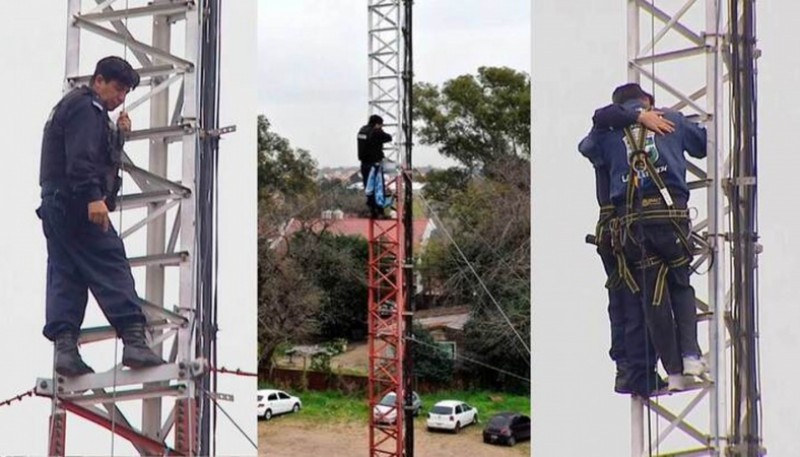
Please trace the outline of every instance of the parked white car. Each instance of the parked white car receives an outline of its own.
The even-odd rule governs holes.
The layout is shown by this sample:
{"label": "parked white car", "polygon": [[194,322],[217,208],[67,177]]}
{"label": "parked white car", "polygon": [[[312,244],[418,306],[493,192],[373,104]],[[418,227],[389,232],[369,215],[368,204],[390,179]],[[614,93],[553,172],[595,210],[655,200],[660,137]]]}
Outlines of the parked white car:
{"label": "parked white car", "polygon": [[[396,395],[394,392],[390,392],[383,397],[379,403],[373,409],[373,418],[376,423],[381,423],[394,424],[397,418]],[[421,400],[417,392],[412,392],[412,398],[413,416],[417,416],[422,405]]]}
{"label": "parked white car", "polygon": [[266,420],[270,420],[275,415],[283,414],[292,412],[296,414],[302,407],[302,402],[298,397],[292,396],[283,391],[272,389],[264,389],[257,392],[257,408],[258,416]]}
{"label": "parked white car", "polygon": [[436,403],[431,409],[428,414],[427,425],[428,430],[437,429],[451,430],[458,433],[462,427],[479,422],[477,409],[461,401],[447,400]]}

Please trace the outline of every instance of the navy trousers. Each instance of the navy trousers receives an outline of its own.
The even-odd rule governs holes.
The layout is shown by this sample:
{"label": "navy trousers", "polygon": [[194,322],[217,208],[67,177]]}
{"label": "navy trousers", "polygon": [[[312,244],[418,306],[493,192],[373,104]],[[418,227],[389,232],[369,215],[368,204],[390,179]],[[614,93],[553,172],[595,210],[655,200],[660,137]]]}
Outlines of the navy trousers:
{"label": "navy trousers", "polygon": [[[627,285],[623,284],[615,289],[608,289],[608,310],[611,332],[611,344],[609,355],[613,361],[626,367],[628,372],[629,383],[645,382],[645,376],[653,371],[657,362],[656,355],[645,325],[645,319],[638,297],[629,290]],[[617,267],[616,259],[609,249],[598,248],[605,271],[609,276],[615,272]]]}
{"label": "navy trousers", "polygon": [[118,330],[131,323],[144,323],[146,319],[141,308],[141,301],[136,292],[133,278],[122,240],[111,225],[105,233],[101,227],[88,220],[88,202],[79,200],[60,190],[44,187],[42,194],[42,203],[36,212],[41,220],[48,250],[46,299],[46,323],[43,330],[44,337],[53,340],[63,331],[80,329],[84,319],[89,290],[93,294],[109,323]]}

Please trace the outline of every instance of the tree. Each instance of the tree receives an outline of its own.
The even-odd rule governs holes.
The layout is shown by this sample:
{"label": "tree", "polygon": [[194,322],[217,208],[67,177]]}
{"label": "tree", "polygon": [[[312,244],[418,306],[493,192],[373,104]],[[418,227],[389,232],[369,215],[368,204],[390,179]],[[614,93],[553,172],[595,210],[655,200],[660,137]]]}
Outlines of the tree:
{"label": "tree", "polygon": [[526,74],[509,68],[479,67],[477,75],[463,75],[445,82],[442,88],[426,83],[416,84],[414,91],[414,119],[423,123],[417,130],[420,140],[424,144],[437,145],[443,155],[456,159],[470,170],[503,157],[512,156],[530,158],[530,77]]}
{"label": "tree", "polygon": [[287,196],[293,196],[314,193],[316,189],[317,164],[306,149],[293,149],[288,140],[269,130],[271,125],[266,116],[258,115],[258,184],[259,190],[269,193],[279,192]]}
{"label": "tree", "polygon": [[361,237],[335,236],[323,230],[320,234],[305,230],[293,236],[288,254],[297,264],[301,265],[308,279],[321,292],[319,298],[320,304],[314,319],[319,323],[315,336],[321,340],[344,338],[351,340],[362,339],[367,331],[367,298],[366,267],[368,260],[368,250],[367,241]]}
{"label": "tree", "polygon": [[283,343],[301,341],[316,333],[318,324],[315,318],[319,308],[321,292],[305,275],[300,265],[293,259],[277,252],[270,248],[268,239],[259,236],[258,247],[258,321],[259,365],[266,363],[268,368],[272,367],[273,357],[277,348]]}
{"label": "tree", "polygon": [[453,360],[448,353],[439,347],[429,332],[420,326],[416,325],[412,328],[413,341],[410,341],[413,361],[413,372],[417,380],[422,381],[426,381],[434,384],[445,385],[452,380],[454,365]]}
{"label": "tree", "polygon": [[[530,80],[526,74],[507,68],[481,67],[476,75],[464,75],[445,82],[441,89],[425,82],[417,86],[415,116],[422,124],[418,131],[422,143],[436,146],[441,153],[460,162],[461,166],[430,174],[424,195],[428,207],[433,211],[440,229],[433,237],[420,260],[420,270],[424,280],[440,305],[469,305],[472,311],[470,320],[465,327],[466,349],[469,357],[497,368],[526,377],[529,372],[529,355],[513,330],[529,340],[530,329]],[[485,385],[496,385],[497,372],[466,363],[462,366],[479,377]],[[507,388],[519,388],[519,381],[507,376],[501,381]],[[513,331],[504,317],[504,313],[512,323]]]}
{"label": "tree", "polygon": [[360,186],[356,189],[348,188],[348,183],[337,180],[324,179],[319,181],[319,199],[325,208],[342,210],[345,214],[349,214],[364,218],[369,217],[370,213],[369,209],[365,203],[366,201],[364,190]]}

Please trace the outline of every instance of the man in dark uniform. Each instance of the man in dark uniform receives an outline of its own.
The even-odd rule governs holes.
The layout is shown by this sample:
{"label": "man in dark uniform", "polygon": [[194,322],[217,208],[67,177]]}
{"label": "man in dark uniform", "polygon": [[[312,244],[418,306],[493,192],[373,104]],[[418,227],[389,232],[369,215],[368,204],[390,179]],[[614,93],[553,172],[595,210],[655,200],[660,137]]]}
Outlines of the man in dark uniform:
{"label": "man in dark uniform", "polygon": [[[696,314],[693,290],[689,282],[689,265],[692,257],[687,206],[689,192],[685,177],[686,169],[685,151],[699,159],[706,155],[706,131],[674,111],[664,111],[663,116],[672,123],[674,131],[657,137],[635,122],[623,128],[593,131],[587,139],[592,146],[581,151],[596,165],[608,167],[610,181],[610,194],[619,223],[616,239],[623,249],[624,265],[619,269],[642,288],[638,292],[653,343],[669,376],[669,389],[683,390],[685,383],[684,375],[699,375],[707,371],[697,343]],[[614,99],[624,112],[632,116],[648,109],[649,96],[636,84],[627,84],[615,89]],[[635,342],[625,340],[626,347],[630,349]]]}
{"label": "man in dark uniform", "polygon": [[89,86],[82,86],[66,94],[51,112],[44,129],[40,169],[40,180],[42,201],[37,213],[42,221],[48,252],[45,337],[55,342],[55,371],[64,376],[77,376],[94,372],[78,354],[77,345],[90,289],[102,311],[124,343],[122,364],[131,368],[151,367],[164,363],[145,343],[145,320],[123,244],[110,221],[109,212],[114,210],[121,181],[119,175],[124,134],[131,130],[131,122],[126,112],[122,111],[115,125],[107,115],[123,103],[128,92],[139,84],[139,76],[127,61],[117,57],[106,57],[98,62]]}
{"label": "man in dark uniform", "polygon": [[[370,171],[384,159],[383,145],[392,141],[392,136],[382,130],[383,120],[381,116],[377,115],[371,115],[368,120],[368,124],[360,128],[357,136],[358,158],[360,162],[360,166],[363,186],[366,191]],[[374,218],[379,212],[373,195],[367,196],[367,204]]]}
{"label": "man in dark uniform", "polygon": [[[611,330],[611,344],[609,355],[616,365],[616,375],[614,389],[617,393],[633,393],[646,397],[664,387],[664,382],[655,371],[656,359],[653,349],[644,329],[644,320],[634,295],[618,275],[617,259],[613,250],[610,233],[610,223],[616,215],[610,197],[609,173],[607,167],[595,165],[596,197],[601,210],[594,236],[589,239],[596,246],[608,279],[606,286],[608,295],[608,312]],[[639,113],[625,110],[622,106],[614,103],[596,111],[593,117],[593,131],[603,131],[616,128],[620,129],[635,122],[641,123],[651,130],[660,134],[673,132],[672,123],[662,118],[659,111],[643,111]],[[579,144],[579,150],[583,151],[593,147],[591,134]],[[626,339],[638,342],[630,348],[626,348]],[[647,94],[652,105],[652,96]]]}

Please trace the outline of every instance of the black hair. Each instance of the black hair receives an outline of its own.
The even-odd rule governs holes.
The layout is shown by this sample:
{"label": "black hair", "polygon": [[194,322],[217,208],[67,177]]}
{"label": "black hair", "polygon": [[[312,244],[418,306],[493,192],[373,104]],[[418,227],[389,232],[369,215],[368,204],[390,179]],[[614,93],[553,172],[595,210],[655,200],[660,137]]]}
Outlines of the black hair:
{"label": "black hair", "polygon": [[136,88],[140,82],[140,78],[138,74],[126,60],[116,56],[108,56],[98,61],[91,80],[92,84],[98,76],[102,76],[105,81],[116,81],[132,90]]}
{"label": "black hair", "polygon": [[368,125],[374,126],[375,125],[381,124],[382,125],[384,121],[382,117],[378,115],[371,115],[368,121]]}
{"label": "black hair", "polygon": [[652,96],[643,91],[639,84],[635,83],[629,83],[624,85],[617,87],[612,94],[612,102],[616,104],[622,104],[628,101],[636,99],[648,98],[652,103],[653,99]]}

